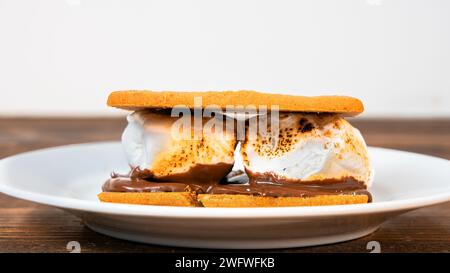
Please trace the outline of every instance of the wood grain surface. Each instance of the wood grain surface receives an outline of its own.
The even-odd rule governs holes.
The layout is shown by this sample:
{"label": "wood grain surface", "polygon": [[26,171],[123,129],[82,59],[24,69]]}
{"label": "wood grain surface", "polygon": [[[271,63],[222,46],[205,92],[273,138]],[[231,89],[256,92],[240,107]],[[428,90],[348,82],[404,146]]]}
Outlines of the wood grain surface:
{"label": "wood grain surface", "polygon": [[[94,232],[85,227],[79,219],[70,214],[58,209],[17,199],[0,194],[0,252],[69,252],[66,248],[68,241],[79,241],[82,252],[209,252],[214,250],[178,248],[133,243],[108,237]],[[370,252],[366,248],[368,241],[378,241],[381,245],[381,252],[450,252],[450,203],[444,204],[416,210],[394,218],[384,223],[379,230],[368,236],[348,242],[323,246],[263,251],[266,252]],[[118,140],[125,125],[125,118],[97,119],[28,119],[2,118],[0,122],[0,158],[27,151],[48,147],[76,143],[110,140]],[[364,120],[354,119],[350,122],[360,129],[369,145],[392,148],[428,154],[450,159],[450,119],[434,120]]]}

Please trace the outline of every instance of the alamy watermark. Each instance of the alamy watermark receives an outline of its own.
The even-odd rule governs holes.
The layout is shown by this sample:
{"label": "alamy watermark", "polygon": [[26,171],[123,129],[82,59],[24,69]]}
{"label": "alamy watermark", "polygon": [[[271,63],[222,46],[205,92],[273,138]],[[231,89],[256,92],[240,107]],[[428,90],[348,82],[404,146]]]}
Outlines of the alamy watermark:
{"label": "alamy watermark", "polygon": [[79,242],[77,241],[71,241],[67,243],[66,248],[70,253],[81,253],[81,246]]}
{"label": "alamy watermark", "polygon": [[248,138],[262,137],[271,140],[265,144],[275,148],[278,142],[279,132],[279,105],[271,105],[269,110],[267,105],[227,105],[224,109],[217,105],[209,105],[203,106],[202,101],[202,97],[194,97],[194,107],[188,107],[185,105],[178,105],[172,108],[170,116],[179,118],[171,125],[171,135],[174,140],[200,140],[204,137],[210,135],[222,136],[225,138],[231,138],[242,141]]}
{"label": "alamy watermark", "polygon": [[376,241],[369,241],[366,246],[367,251],[368,250],[371,250],[370,253],[381,253],[381,246],[380,242]]}

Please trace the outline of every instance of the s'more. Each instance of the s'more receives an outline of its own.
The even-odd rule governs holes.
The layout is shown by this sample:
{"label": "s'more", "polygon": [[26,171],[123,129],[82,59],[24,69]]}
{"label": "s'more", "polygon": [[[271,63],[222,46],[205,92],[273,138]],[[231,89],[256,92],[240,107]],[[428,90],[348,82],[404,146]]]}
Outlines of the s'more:
{"label": "s'more", "polygon": [[207,207],[274,207],[358,204],[372,202],[368,188],[374,179],[366,144],[359,130],[353,127],[345,118],[358,115],[365,110],[360,99],[344,96],[317,96],[313,97],[275,94],[244,90],[238,91],[185,92],[133,90],[112,92],[108,99],[108,106],[131,111],[127,117],[128,123],[122,135],[122,145],[131,171],[125,174],[113,173],[103,185],[98,198],[103,202],[149,205]]}

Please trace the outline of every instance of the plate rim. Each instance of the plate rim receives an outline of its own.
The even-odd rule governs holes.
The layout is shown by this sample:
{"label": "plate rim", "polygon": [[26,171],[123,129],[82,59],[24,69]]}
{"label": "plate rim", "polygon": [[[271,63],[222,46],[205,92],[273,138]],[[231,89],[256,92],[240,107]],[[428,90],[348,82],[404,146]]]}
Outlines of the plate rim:
{"label": "plate rim", "polygon": [[[372,214],[404,211],[411,210],[442,203],[450,201],[450,185],[448,190],[438,194],[434,194],[427,196],[397,200],[383,201],[374,203],[362,204],[321,206],[301,207],[272,207],[250,208],[208,208],[140,205],[105,203],[51,195],[32,192],[5,185],[0,180],[0,192],[13,197],[41,204],[48,205],[67,210],[115,215],[149,217],[174,218],[207,218],[211,219],[234,218],[258,219],[265,218],[320,217],[331,216],[345,216],[363,214]],[[18,157],[41,152],[70,148],[74,148],[90,146],[120,144],[120,141],[101,141],[57,146],[25,152],[7,157],[0,160],[0,166],[9,160],[13,160]],[[368,150],[377,150],[391,152],[410,154],[416,156],[432,158],[436,160],[450,161],[446,159],[423,154],[406,151],[370,146]]]}

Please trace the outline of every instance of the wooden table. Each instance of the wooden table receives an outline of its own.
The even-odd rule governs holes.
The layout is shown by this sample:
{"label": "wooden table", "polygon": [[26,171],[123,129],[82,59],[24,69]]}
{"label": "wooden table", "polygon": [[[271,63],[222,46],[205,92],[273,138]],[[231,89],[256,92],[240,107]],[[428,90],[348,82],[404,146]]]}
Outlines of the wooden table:
{"label": "wooden table", "polygon": [[[69,241],[77,241],[81,244],[82,252],[177,252],[196,251],[200,252],[211,251],[138,244],[112,238],[98,234],[85,227],[79,219],[70,214],[51,207],[20,200],[0,194],[0,252],[67,252],[66,246]],[[450,248],[450,203],[440,205],[420,209],[395,218],[383,224],[379,230],[368,236],[348,242],[324,246],[267,251],[296,252],[368,252],[366,246],[368,241],[380,241],[382,252],[448,252]],[[118,140],[125,125],[124,119],[50,119],[0,119],[0,158],[27,151],[53,146],[75,143],[110,140]],[[450,120],[356,120],[350,121],[362,131],[369,145],[393,148],[423,153],[450,159]]]}

